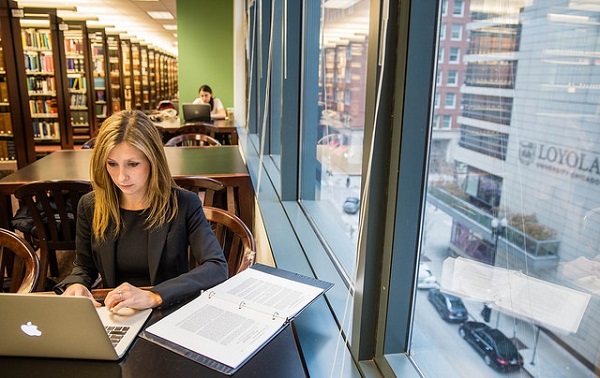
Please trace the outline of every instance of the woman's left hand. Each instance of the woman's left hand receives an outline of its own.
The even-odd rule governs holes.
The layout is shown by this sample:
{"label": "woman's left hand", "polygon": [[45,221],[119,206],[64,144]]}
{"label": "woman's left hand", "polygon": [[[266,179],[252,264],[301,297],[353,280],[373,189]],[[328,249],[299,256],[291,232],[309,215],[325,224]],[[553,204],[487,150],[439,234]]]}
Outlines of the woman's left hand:
{"label": "woman's left hand", "polygon": [[123,308],[129,308],[137,310],[141,310],[149,308],[153,308],[158,306],[162,303],[162,299],[159,294],[147,290],[143,290],[126,282],[125,282],[108,293],[104,301],[105,305],[110,312],[118,312]]}

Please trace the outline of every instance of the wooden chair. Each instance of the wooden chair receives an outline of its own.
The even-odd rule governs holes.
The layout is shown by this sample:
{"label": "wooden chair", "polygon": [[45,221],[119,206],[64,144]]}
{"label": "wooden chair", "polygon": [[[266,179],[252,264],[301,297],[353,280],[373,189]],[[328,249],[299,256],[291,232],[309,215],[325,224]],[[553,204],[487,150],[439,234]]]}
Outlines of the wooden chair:
{"label": "wooden chair", "polygon": [[26,206],[34,225],[25,237],[31,241],[35,248],[40,248],[40,269],[42,278],[38,281],[38,288],[42,290],[50,266],[50,277],[58,277],[59,275],[56,251],[68,251],[75,250],[75,228],[77,217],[77,207],[80,197],[92,190],[91,184],[85,181],[65,180],[58,181],[40,181],[23,185],[15,190],[15,196],[22,205]]}
{"label": "wooden chair", "polygon": [[244,222],[235,215],[225,210],[212,207],[204,207],[203,209],[208,221],[211,225],[228,261],[228,273],[230,277],[253,265],[255,261],[256,251],[256,246],[254,238],[251,232]]}
{"label": "wooden chair", "polygon": [[9,293],[28,293],[33,292],[36,287],[39,277],[40,269],[38,257],[31,245],[27,241],[17,234],[11,231],[0,228],[0,282],[3,292],[5,288],[5,279],[11,279],[7,284]]}
{"label": "wooden chair", "polygon": [[216,207],[229,211],[239,217],[239,210],[236,199],[234,187],[225,187],[219,180],[203,176],[193,176],[195,175],[181,176],[173,176],[176,183],[183,188],[189,190],[198,194],[202,200],[204,206]]}
{"label": "wooden chair", "polygon": [[221,146],[220,142],[210,136],[205,134],[195,133],[190,133],[186,134],[181,134],[171,138],[165,143],[165,147],[173,147],[196,146]]}

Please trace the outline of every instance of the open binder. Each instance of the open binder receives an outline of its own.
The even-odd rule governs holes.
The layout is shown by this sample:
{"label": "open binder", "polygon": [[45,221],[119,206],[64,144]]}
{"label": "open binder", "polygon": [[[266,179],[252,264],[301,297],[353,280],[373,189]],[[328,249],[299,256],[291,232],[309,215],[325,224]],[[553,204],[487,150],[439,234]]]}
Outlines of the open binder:
{"label": "open binder", "polygon": [[333,284],[284,270],[260,264],[256,264],[205,292],[181,308],[150,326],[141,333],[141,337],[220,372],[231,375],[288,325],[290,321],[317,298],[331,288]]}

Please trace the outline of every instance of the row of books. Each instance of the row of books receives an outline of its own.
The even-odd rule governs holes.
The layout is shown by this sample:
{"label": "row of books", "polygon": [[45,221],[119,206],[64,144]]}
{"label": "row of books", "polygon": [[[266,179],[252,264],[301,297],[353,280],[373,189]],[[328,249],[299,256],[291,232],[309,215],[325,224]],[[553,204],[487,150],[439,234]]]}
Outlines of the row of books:
{"label": "row of books", "polygon": [[30,111],[32,116],[36,115],[49,114],[58,114],[56,99],[52,99],[44,100],[39,99],[37,100],[30,100],[29,103]]}
{"label": "row of books", "polygon": [[56,91],[55,77],[45,77],[31,76],[27,78],[27,88],[29,93],[44,94],[49,94],[54,95]]}
{"label": "row of books", "polygon": [[0,140],[0,161],[5,161],[16,160],[16,151],[15,144],[13,140]]}
{"label": "row of books", "polygon": [[52,49],[52,45],[51,38],[49,30],[23,29],[22,32],[22,40],[24,49],[30,48],[33,49]]}
{"label": "row of books", "polygon": [[25,67],[28,73],[41,73],[54,74],[54,64],[52,55],[40,54],[25,54]]}
{"label": "row of books", "polygon": [[78,107],[87,106],[87,98],[86,94],[78,93],[72,93],[71,96],[71,101],[70,106],[73,107]]}
{"label": "row of books", "polygon": [[13,132],[12,131],[12,127],[11,114],[9,113],[0,113],[0,136],[6,135],[11,136],[12,136]]}
{"label": "row of books", "polygon": [[82,58],[72,58],[68,57],[67,60],[67,70],[69,71],[82,72],[85,70],[84,65],[84,59]]}
{"label": "row of books", "polygon": [[75,77],[68,77],[69,88],[73,90],[85,90],[86,88],[86,82],[85,77],[77,76],[73,76]]}
{"label": "row of books", "polygon": [[69,37],[70,38],[65,38],[65,50],[67,54],[80,54],[84,51],[83,40],[79,38],[75,38]]}
{"label": "row of books", "polygon": [[56,140],[60,139],[60,128],[58,122],[47,122],[33,122],[33,126],[34,138],[39,139]]}

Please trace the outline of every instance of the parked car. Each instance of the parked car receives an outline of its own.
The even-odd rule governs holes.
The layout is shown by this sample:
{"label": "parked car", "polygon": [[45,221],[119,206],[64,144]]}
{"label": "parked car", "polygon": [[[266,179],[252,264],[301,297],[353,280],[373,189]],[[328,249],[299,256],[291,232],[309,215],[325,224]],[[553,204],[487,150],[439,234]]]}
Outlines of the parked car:
{"label": "parked car", "polygon": [[360,206],[360,202],[359,198],[355,197],[347,197],[344,202],[343,207],[343,211],[348,214],[356,214],[359,210]]}
{"label": "parked car", "polygon": [[481,322],[468,321],[461,324],[459,328],[459,333],[483,358],[485,363],[495,369],[505,371],[520,369],[523,365],[523,358],[511,340],[505,336],[502,332],[497,329],[493,329]]}
{"label": "parked car", "polygon": [[438,288],[439,286],[436,279],[431,270],[429,266],[426,263],[422,262],[419,264],[419,268],[417,282],[417,289],[427,289]]}
{"label": "parked car", "polygon": [[439,289],[434,288],[429,290],[428,295],[428,299],[436,309],[438,313],[445,321],[452,322],[465,322],[468,318],[468,312],[463,302],[459,297],[449,294],[441,292]]}

